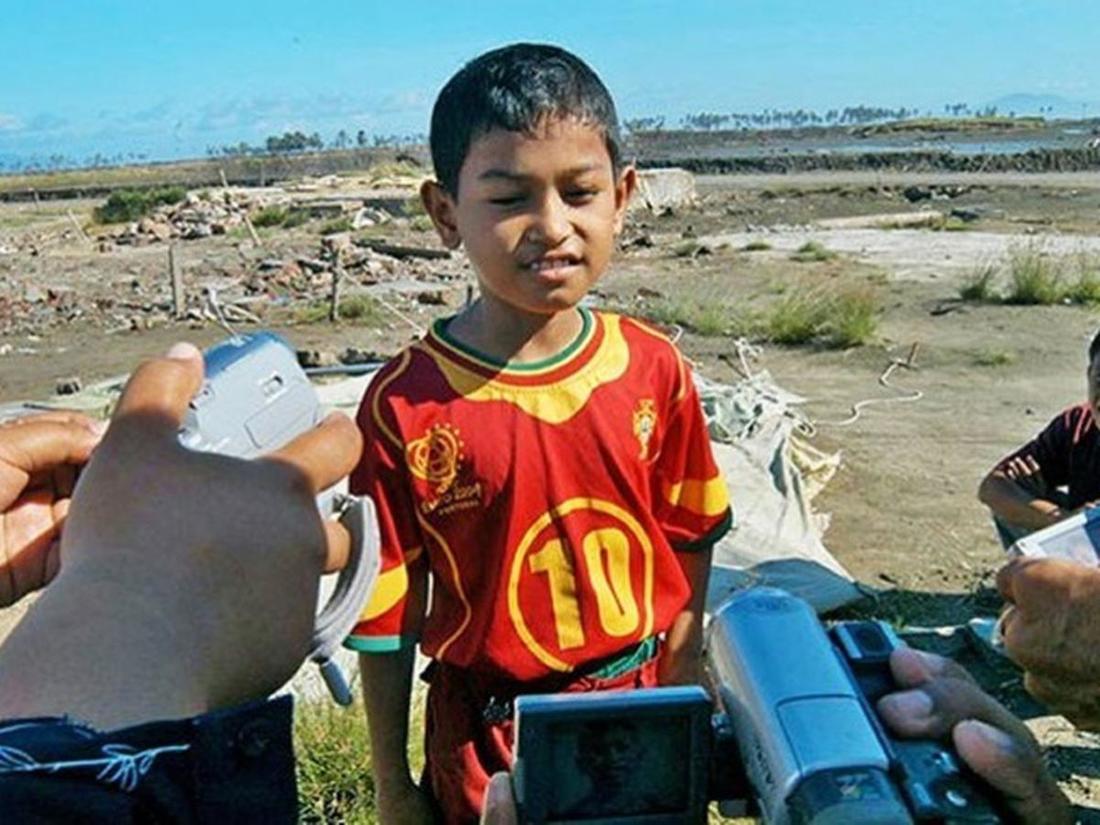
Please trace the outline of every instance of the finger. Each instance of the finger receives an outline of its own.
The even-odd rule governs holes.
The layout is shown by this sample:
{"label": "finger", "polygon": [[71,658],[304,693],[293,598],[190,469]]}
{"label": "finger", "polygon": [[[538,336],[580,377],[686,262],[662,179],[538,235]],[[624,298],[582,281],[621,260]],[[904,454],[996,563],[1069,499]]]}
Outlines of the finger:
{"label": "finger", "polygon": [[916,687],[932,679],[944,676],[966,680],[971,678],[963,668],[950,659],[910,648],[904,647],[896,650],[890,656],[890,666],[895,680],[901,688]]}
{"label": "finger", "polygon": [[173,346],[165,357],[144,362],[134,372],[125,386],[112,420],[114,423],[132,416],[153,416],[164,419],[174,427],[178,427],[188,404],[200,387],[203,377],[203,364],[201,352],[191,344],[180,343]]}
{"label": "finger", "polygon": [[80,465],[87,461],[98,440],[98,436],[82,425],[52,421],[40,421],[0,429],[0,511],[12,504],[23,490],[31,476],[51,471],[65,464]]}
{"label": "finger", "polygon": [[347,416],[333,413],[312,430],[302,434],[280,449],[271,454],[265,459],[291,465],[305,475],[311,490],[316,493],[331,486],[350,473],[358,462],[362,447],[362,437],[357,427]]}
{"label": "finger", "polygon": [[1024,726],[992,697],[982,691],[972,680],[941,676],[927,682],[915,689],[887,695],[880,700],[877,706],[880,715],[889,727],[905,737],[944,738],[961,720],[976,719],[990,723],[1008,732],[1036,750],[1033,738]]}
{"label": "finger", "polygon": [[67,410],[50,410],[19,417],[3,423],[3,427],[13,427],[44,422],[76,425],[84,428],[95,434],[101,435],[105,429],[105,422],[93,418],[83,413]]}
{"label": "finger", "polygon": [[1028,567],[1038,561],[1037,559],[1016,558],[1012,560],[998,571],[996,579],[996,585],[999,592],[1004,599],[1013,604],[1017,602],[1017,592],[1020,587],[1019,580]]}
{"label": "finger", "polygon": [[0,575],[6,576],[11,591],[5,600],[10,602],[45,585],[48,553],[58,534],[58,528],[53,519],[53,503],[47,491],[39,489],[21,497],[15,507],[4,514],[0,529],[4,544],[0,548]]}
{"label": "finger", "polygon": [[1013,814],[1022,822],[1068,822],[1068,805],[1044,769],[1041,758],[1021,746],[1019,742],[998,728],[977,720],[965,720],[956,725],[952,732],[952,739],[958,754],[966,764],[997,791]]}
{"label": "finger", "polygon": [[491,777],[486,789],[482,816],[480,821],[481,825],[515,825],[517,818],[516,806],[513,794],[510,776],[507,772],[498,772]]}
{"label": "finger", "polygon": [[350,556],[351,536],[348,530],[337,521],[324,520],[327,548],[324,569],[325,574],[336,572],[343,569],[347,564]]}

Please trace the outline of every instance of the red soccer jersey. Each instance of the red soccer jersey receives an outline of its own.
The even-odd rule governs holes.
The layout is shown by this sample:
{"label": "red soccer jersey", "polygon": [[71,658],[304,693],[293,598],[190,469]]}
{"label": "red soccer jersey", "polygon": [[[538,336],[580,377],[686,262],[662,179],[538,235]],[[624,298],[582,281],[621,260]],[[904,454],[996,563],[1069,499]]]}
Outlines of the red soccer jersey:
{"label": "red soccer jersey", "polygon": [[[584,326],[579,338],[557,358],[538,364],[497,364],[448,338],[444,321],[386,366],[371,383],[357,414],[366,442],[363,459],[350,478],[353,492],[371,494],[378,508],[382,545],[382,572],[374,593],[346,644],[360,651],[389,651],[419,639],[425,655],[506,678],[531,680],[606,657],[667,628],[689,600],[689,586],[674,554],[714,542],[730,525],[728,492],[715,464],[690,371],[673,345],[661,334],[630,318],[583,311]],[[426,609],[422,577],[431,574],[431,607]]]}

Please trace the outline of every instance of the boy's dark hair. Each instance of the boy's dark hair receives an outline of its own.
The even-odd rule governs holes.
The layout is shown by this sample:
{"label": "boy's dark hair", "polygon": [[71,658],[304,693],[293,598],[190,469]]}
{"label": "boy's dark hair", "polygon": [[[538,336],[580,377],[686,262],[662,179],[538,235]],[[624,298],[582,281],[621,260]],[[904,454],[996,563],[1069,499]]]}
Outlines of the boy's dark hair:
{"label": "boy's dark hair", "polygon": [[1090,344],[1088,352],[1089,360],[1090,366],[1096,358],[1099,353],[1100,355],[1100,330],[1094,336]]}
{"label": "boy's dark hair", "polygon": [[459,172],[473,141],[493,129],[532,133],[548,118],[568,117],[601,130],[616,174],[620,168],[620,138],[617,114],[610,93],[592,69],[570,52],[552,45],[519,43],[489,51],[469,62],[449,80],[437,97],[432,112],[430,132],[430,149],[437,179],[452,196],[457,197]]}

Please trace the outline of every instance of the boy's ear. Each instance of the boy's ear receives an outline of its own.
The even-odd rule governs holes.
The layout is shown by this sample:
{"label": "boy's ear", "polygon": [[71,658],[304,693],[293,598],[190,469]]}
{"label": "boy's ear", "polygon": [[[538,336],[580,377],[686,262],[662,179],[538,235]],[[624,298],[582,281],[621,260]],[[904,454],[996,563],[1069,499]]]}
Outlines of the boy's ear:
{"label": "boy's ear", "polygon": [[637,186],[637,174],[634,164],[629,164],[621,172],[615,186],[615,197],[616,205],[614,229],[616,236],[622,231],[626,212]]}
{"label": "boy's ear", "polygon": [[455,249],[460,246],[461,240],[456,223],[454,198],[435,180],[424,181],[420,189],[421,200],[425,210],[431,219],[442,242],[449,249]]}

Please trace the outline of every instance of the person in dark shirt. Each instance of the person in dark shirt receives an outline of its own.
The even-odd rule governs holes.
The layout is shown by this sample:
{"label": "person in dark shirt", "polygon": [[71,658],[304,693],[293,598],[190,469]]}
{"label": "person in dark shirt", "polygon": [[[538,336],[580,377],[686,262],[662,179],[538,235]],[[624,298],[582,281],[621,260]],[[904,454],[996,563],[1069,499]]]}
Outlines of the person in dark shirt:
{"label": "person in dark shirt", "polygon": [[246,461],[186,450],[177,441],[184,409],[202,382],[202,355],[191,345],[177,345],[167,357],[145,363],[131,377],[102,443],[96,425],[80,415],[56,413],[0,424],[0,607],[10,606],[31,590],[46,587],[0,647],[0,822],[234,822],[291,823],[298,817],[289,697],[263,701],[294,673],[308,651],[321,572],[342,566],[351,540],[340,525],[321,523],[314,495],[348,473],[359,458],[361,440],[352,421],[336,415],[263,460]]}
{"label": "person in dark shirt", "polygon": [[997,463],[979,485],[979,499],[991,510],[1001,541],[1006,547],[1022,536],[1051,525],[1094,503],[1100,503],[1100,432],[1096,419],[1100,412],[1100,333],[1096,334],[1089,347],[1087,374],[1088,401],[1063,410],[1034,438]]}

